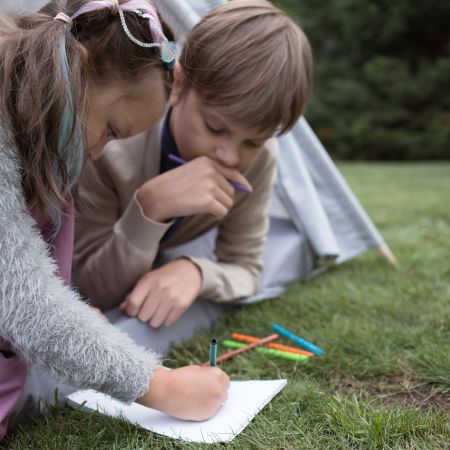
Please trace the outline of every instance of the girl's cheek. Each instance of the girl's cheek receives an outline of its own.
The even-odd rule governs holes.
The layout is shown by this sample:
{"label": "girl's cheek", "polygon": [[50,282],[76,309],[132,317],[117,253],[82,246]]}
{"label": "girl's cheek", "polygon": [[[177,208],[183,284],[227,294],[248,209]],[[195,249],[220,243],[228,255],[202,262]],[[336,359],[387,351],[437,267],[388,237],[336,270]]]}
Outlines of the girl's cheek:
{"label": "girl's cheek", "polygon": [[86,158],[87,157],[94,160],[100,157],[104,147],[108,141],[104,136],[93,136],[91,135],[90,139],[87,139],[87,144],[85,147]]}
{"label": "girl's cheek", "polygon": [[109,141],[108,139],[102,138],[100,143],[99,141],[95,146],[90,149],[87,156],[92,159],[95,160],[99,158],[100,158],[106,145]]}

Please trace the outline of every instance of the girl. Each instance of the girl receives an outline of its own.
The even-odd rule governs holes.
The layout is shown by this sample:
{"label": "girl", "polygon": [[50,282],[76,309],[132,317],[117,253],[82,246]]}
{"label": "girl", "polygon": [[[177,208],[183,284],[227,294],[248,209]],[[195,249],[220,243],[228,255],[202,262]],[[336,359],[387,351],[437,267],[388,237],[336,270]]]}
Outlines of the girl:
{"label": "girl", "polygon": [[19,17],[5,16],[0,18],[0,388],[0,439],[4,436],[11,412],[19,419],[24,408],[46,391],[55,381],[64,381],[76,387],[97,389],[126,402],[137,401],[182,419],[203,420],[214,414],[226,396],[228,377],[218,368],[185,367],[168,372],[161,367],[157,355],[136,346],[126,335],[107,323],[69,287],[73,239],[73,194],[86,158],[97,159],[104,145],[111,139],[128,137],[149,127],[163,112],[174,54],[169,30],[160,21],[154,8],[148,0],[53,1],[45,5],[38,13]]}

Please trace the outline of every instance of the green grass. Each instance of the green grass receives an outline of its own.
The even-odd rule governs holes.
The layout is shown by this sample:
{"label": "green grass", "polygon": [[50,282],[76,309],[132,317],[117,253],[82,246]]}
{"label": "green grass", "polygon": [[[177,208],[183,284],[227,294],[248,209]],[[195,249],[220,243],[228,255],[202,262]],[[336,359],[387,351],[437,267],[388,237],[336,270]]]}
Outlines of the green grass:
{"label": "green grass", "polygon": [[[5,448],[22,449],[220,449],[450,449],[450,163],[436,164],[391,165],[377,164],[341,164],[340,168],[396,255],[400,263],[399,269],[392,268],[374,252],[370,252],[307,283],[295,283],[283,297],[253,306],[238,309],[215,327],[213,334],[221,339],[229,337],[231,331],[241,331],[260,336],[270,334],[270,325],[273,321],[292,329],[301,330],[300,334],[327,350],[326,357],[313,359],[306,366],[272,358],[256,353],[249,353],[222,365],[233,379],[273,378],[288,377],[288,385],[253,421],[246,430],[228,445],[189,445],[155,435],[120,421],[69,409],[57,410],[30,427],[15,429],[5,443]],[[174,366],[207,359],[208,335],[202,334],[185,345],[175,348],[168,359],[169,365]]]}

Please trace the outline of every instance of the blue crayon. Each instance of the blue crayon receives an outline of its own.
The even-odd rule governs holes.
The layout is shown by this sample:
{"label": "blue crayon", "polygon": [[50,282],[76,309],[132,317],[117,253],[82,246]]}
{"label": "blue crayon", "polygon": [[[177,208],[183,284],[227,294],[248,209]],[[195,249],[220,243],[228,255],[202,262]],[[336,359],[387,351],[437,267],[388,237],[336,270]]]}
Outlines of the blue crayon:
{"label": "blue crayon", "polygon": [[292,340],[300,346],[305,349],[310,351],[319,356],[325,355],[325,351],[319,348],[313,344],[297,336],[291,332],[279,326],[280,325],[273,324],[272,329],[278,333]]}

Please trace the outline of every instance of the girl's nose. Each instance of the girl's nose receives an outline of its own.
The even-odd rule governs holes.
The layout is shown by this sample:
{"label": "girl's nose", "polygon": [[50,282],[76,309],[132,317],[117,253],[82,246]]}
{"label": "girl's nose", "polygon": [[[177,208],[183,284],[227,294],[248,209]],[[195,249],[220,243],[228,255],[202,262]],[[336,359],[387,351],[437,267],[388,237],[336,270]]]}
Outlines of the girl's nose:
{"label": "girl's nose", "polygon": [[231,146],[227,147],[224,146],[216,148],[216,149],[215,153],[218,160],[223,164],[230,167],[234,167],[238,165],[239,161],[239,157],[237,149],[236,149]]}

